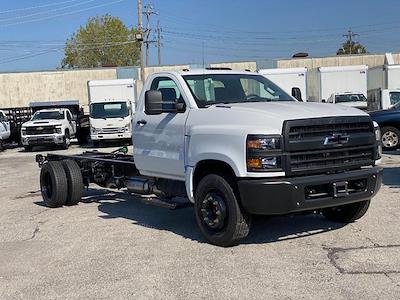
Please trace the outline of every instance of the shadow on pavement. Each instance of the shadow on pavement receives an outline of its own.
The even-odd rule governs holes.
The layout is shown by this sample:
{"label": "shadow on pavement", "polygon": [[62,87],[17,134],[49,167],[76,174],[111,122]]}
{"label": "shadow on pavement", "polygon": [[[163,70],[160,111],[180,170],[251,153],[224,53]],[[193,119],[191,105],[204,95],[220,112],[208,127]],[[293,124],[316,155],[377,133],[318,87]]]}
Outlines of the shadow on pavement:
{"label": "shadow on pavement", "polygon": [[[192,207],[176,210],[170,210],[147,204],[141,200],[142,198],[124,193],[105,190],[94,190],[90,189],[82,202],[87,203],[95,202],[99,203],[98,209],[106,215],[100,216],[105,219],[122,218],[131,220],[134,224],[159,230],[166,230],[189,239],[202,243],[206,242],[200,233],[195,220]],[[293,215],[278,217],[264,217],[258,216],[254,217],[252,227],[249,235],[241,244],[247,244],[268,243],[310,236],[337,229],[344,225],[330,222],[320,215],[314,214],[308,215]]]}

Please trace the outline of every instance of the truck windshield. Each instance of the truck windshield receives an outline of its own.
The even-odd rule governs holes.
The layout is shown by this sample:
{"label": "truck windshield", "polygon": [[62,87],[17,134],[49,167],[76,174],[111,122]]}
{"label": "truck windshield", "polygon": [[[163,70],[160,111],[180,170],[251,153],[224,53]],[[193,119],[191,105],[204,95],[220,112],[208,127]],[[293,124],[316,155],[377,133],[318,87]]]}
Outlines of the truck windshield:
{"label": "truck windshield", "polygon": [[183,77],[189,87],[198,107],[205,107],[216,104],[255,102],[286,101],[296,101],[276,85],[261,75],[239,74],[203,74],[201,75],[187,75]]}
{"label": "truck windshield", "polygon": [[335,100],[336,103],[355,102],[365,102],[367,101],[366,97],[362,94],[344,94],[342,95],[336,95]]}
{"label": "truck windshield", "polygon": [[64,119],[64,112],[56,111],[47,111],[45,112],[39,112],[35,113],[33,117],[32,116],[32,121],[43,120],[60,120]]}
{"label": "truck windshield", "polygon": [[129,115],[129,111],[126,102],[109,102],[105,103],[92,103],[90,107],[90,116],[93,118],[97,119],[116,118],[123,118],[128,116]]}

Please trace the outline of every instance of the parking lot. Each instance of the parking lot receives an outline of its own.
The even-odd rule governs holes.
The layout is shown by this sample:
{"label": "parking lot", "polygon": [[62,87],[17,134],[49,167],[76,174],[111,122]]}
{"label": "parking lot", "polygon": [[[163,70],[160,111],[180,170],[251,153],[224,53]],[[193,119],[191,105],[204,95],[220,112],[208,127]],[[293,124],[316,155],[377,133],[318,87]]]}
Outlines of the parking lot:
{"label": "parking lot", "polygon": [[[144,199],[130,197],[122,192],[110,191],[93,186],[87,192],[83,202],[76,206],[51,209],[44,207],[39,190],[39,170],[34,158],[38,152],[27,152],[15,147],[0,153],[0,299],[15,298],[153,298],[157,299],[196,298],[281,298],[374,299],[379,298],[398,299],[400,292],[400,151],[385,154],[383,159],[384,173],[384,185],[372,203],[368,214],[358,222],[345,226],[329,222],[317,215],[286,216],[273,218],[256,217],[249,236],[241,245],[230,248],[220,248],[206,243],[196,226],[192,208],[172,211],[146,204]],[[77,145],[60,152],[77,153],[83,151]]]}

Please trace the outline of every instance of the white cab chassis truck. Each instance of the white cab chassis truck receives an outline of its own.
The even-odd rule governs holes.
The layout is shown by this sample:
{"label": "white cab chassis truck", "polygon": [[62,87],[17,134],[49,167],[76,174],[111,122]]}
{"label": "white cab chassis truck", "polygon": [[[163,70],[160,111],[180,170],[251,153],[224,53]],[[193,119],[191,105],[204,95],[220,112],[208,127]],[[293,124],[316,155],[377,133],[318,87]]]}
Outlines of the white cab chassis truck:
{"label": "white cab chassis truck", "polygon": [[367,73],[368,67],[365,65],[356,65],[352,66],[328,67],[321,67],[308,70],[307,89],[309,100],[315,102],[325,102],[336,103],[335,98],[335,94],[353,94],[355,95],[360,94],[364,95],[364,99],[360,99],[360,101],[352,101],[350,97],[348,102],[341,102],[338,104],[342,104],[366,109],[367,105],[366,97],[367,93]]}
{"label": "white cab chassis truck", "polygon": [[[41,167],[40,179],[42,196],[46,205],[50,207],[77,204],[81,199],[83,189],[90,184],[125,190],[129,193],[157,197],[156,203],[172,208],[178,208],[193,205],[195,218],[199,228],[206,240],[220,246],[229,246],[237,244],[248,235],[253,215],[279,215],[298,212],[319,212],[329,220],[346,223],[355,221],[364,215],[381,185],[382,169],[376,165],[380,159],[380,147],[379,128],[366,113],[354,108],[339,105],[299,102],[258,73],[206,69],[163,72],[150,75],[147,79],[138,101],[134,120],[133,143],[133,156],[127,154],[127,147],[112,153],[86,152],[76,155],[49,154],[45,156],[39,155],[35,158]],[[187,202],[182,203],[182,196]]]}
{"label": "white cab chassis truck", "polygon": [[6,115],[1,109],[0,111],[0,152],[3,151],[4,147],[4,144],[10,137],[11,132],[10,127],[10,123],[6,116]]}
{"label": "white cab chassis truck", "polygon": [[291,96],[296,96],[296,90],[297,88],[300,92],[296,98],[299,100],[307,101],[307,68],[299,67],[301,68],[286,68],[264,69],[260,69],[258,72],[277,85],[281,88],[287,93],[293,95]]}
{"label": "white cab chassis truck", "polygon": [[90,109],[90,116],[91,140],[97,145],[100,141],[111,140],[118,140],[123,139],[131,141],[132,137],[132,125],[133,113],[135,109],[136,82],[132,79],[118,79],[114,80],[96,80],[88,82],[88,89]]}

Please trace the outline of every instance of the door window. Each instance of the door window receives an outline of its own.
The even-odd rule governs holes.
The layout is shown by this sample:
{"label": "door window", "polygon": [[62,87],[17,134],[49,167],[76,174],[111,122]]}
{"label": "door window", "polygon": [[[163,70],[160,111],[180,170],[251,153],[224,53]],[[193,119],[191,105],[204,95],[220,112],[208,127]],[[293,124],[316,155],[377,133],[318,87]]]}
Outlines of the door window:
{"label": "door window", "polygon": [[170,102],[179,101],[177,100],[183,101],[180,91],[176,83],[171,78],[165,77],[159,77],[154,79],[151,86],[151,90],[157,90],[161,92],[163,101]]}

